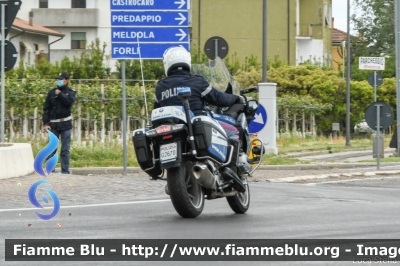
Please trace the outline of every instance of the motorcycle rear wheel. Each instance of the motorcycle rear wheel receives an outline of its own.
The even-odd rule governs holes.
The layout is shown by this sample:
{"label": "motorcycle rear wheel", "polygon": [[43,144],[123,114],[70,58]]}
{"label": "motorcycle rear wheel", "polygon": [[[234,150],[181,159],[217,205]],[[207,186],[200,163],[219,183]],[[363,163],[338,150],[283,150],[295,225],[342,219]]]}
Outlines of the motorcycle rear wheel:
{"label": "motorcycle rear wheel", "polygon": [[238,214],[242,214],[246,212],[249,208],[250,204],[250,194],[249,185],[246,183],[245,185],[246,191],[241,193],[236,194],[235,196],[227,197],[226,198],[229,205],[234,212]]}
{"label": "motorcycle rear wheel", "polygon": [[190,161],[183,158],[181,163],[181,167],[172,168],[168,169],[167,174],[167,181],[170,197],[173,205],[178,214],[184,218],[194,218],[201,214],[203,210],[204,206],[204,193],[203,189],[201,185],[197,183],[196,179],[191,172],[192,167],[194,163]]}

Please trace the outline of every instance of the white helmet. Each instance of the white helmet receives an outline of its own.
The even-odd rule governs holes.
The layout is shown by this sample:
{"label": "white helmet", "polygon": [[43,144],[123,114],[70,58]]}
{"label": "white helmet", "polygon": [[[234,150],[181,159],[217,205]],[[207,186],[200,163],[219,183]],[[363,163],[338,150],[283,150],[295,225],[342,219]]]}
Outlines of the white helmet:
{"label": "white helmet", "polygon": [[180,46],[174,46],[176,47],[171,47],[164,51],[163,60],[164,68],[166,76],[168,76],[169,71],[173,68],[178,67],[186,67],[190,72],[191,66],[191,56],[190,54],[184,47]]}

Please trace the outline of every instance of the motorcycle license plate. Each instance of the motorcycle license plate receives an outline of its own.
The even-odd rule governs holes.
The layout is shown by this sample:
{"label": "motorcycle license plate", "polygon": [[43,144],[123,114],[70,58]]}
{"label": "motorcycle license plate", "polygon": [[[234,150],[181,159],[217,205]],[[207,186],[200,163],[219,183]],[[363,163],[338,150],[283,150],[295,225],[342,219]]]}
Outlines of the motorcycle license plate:
{"label": "motorcycle license plate", "polygon": [[177,143],[175,142],[173,143],[165,144],[160,146],[160,159],[161,163],[165,163],[175,161],[177,157]]}

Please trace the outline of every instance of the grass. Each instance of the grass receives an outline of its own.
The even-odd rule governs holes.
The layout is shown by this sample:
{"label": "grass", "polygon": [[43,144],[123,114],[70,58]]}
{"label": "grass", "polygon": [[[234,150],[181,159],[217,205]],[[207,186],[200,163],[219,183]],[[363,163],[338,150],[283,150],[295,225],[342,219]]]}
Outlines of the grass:
{"label": "grass", "polygon": [[311,162],[309,161],[301,160],[293,158],[287,158],[277,157],[277,156],[273,154],[268,154],[270,155],[264,155],[262,161],[262,165],[283,165],[302,164],[308,164]]}
{"label": "grass", "polygon": [[[324,137],[308,137],[304,139],[297,136],[291,135],[291,136],[279,138],[277,141],[277,145],[278,149],[280,155],[291,153],[309,151],[321,151],[326,150],[330,153],[333,153],[348,150],[356,149],[371,148],[373,143],[372,138],[352,139],[350,140],[351,146],[346,146],[346,137],[340,137],[333,139],[328,138]],[[390,140],[389,135],[386,139],[387,144]]]}
{"label": "grass", "polygon": [[[70,152],[70,168],[89,167],[102,167],[123,166],[123,149],[122,145],[118,144],[106,144],[102,145],[99,143],[94,143],[92,148],[88,147],[80,146],[76,142],[72,142]],[[133,147],[131,143],[128,143],[127,150],[127,166],[138,166],[138,165]],[[33,150],[34,156],[47,144],[44,142],[37,145],[33,144]],[[61,146],[60,145],[58,151],[60,156],[60,150]],[[60,168],[60,162],[56,165]]]}
{"label": "grass", "polygon": [[[305,139],[291,135],[293,136],[278,138],[277,144],[279,155],[298,152],[313,151],[325,151],[331,153],[360,148],[372,149],[372,138],[356,139],[351,139],[351,146],[346,146],[346,139],[343,137],[333,139],[322,137],[309,137]],[[94,143],[92,148],[78,145],[76,142],[71,142],[71,154],[70,167],[76,168],[81,167],[110,167],[115,166],[120,168],[123,164],[123,147],[119,144],[106,144]],[[267,165],[309,164],[310,161],[299,160],[294,158],[284,158],[273,155],[263,155],[262,164]],[[138,165],[132,143],[128,141],[127,152],[127,165],[132,167]],[[47,143],[43,141],[38,143],[32,142],[34,157]],[[395,157],[381,159],[382,162],[400,162],[400,158]],[[389,135],[384,142],[388,143],[390,140]],[[19,142],[27,142],[21,139]],[[368,161],[365,162],[376,161],[374,160]]]}
{"label": "grass", "polygon": [[[380,162],[386,162],[388,163],[393,162],[400,162],[400,157],[389,157],[385,158],[380,158]],[[372,160],[362,160],[358,162],[375,162],[378,160],[375,158]]]}

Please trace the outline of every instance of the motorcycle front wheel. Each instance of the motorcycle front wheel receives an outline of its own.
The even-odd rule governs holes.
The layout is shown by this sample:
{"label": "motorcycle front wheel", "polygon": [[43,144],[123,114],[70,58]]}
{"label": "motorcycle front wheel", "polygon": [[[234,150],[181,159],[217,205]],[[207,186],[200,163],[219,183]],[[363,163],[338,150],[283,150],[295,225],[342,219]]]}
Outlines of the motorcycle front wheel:
{"label": "motorcycle front wheel", "polygon": [[178,214],[184,218],[194,218],[201,214],[203,210],[204,206],[204,193],[203,189],[201,185],[197,183],[196,179],[192,173],[191,175],[191,170],[194,164],[194,163],[182,157],[181,167],[172,168],[168,169],[167,174],[167,181],[170,197],[173,205]]}
{"label": "motorcycle front wheel", "polygon": [[249,208],[250,204],[250,194],[249,185],[246,183],[245,185],[246,191],[241,193],[236,194],[235,196],[227,197],[226,198],[229,205],[234,212],[238,214],[242,214],[246,212]]}

